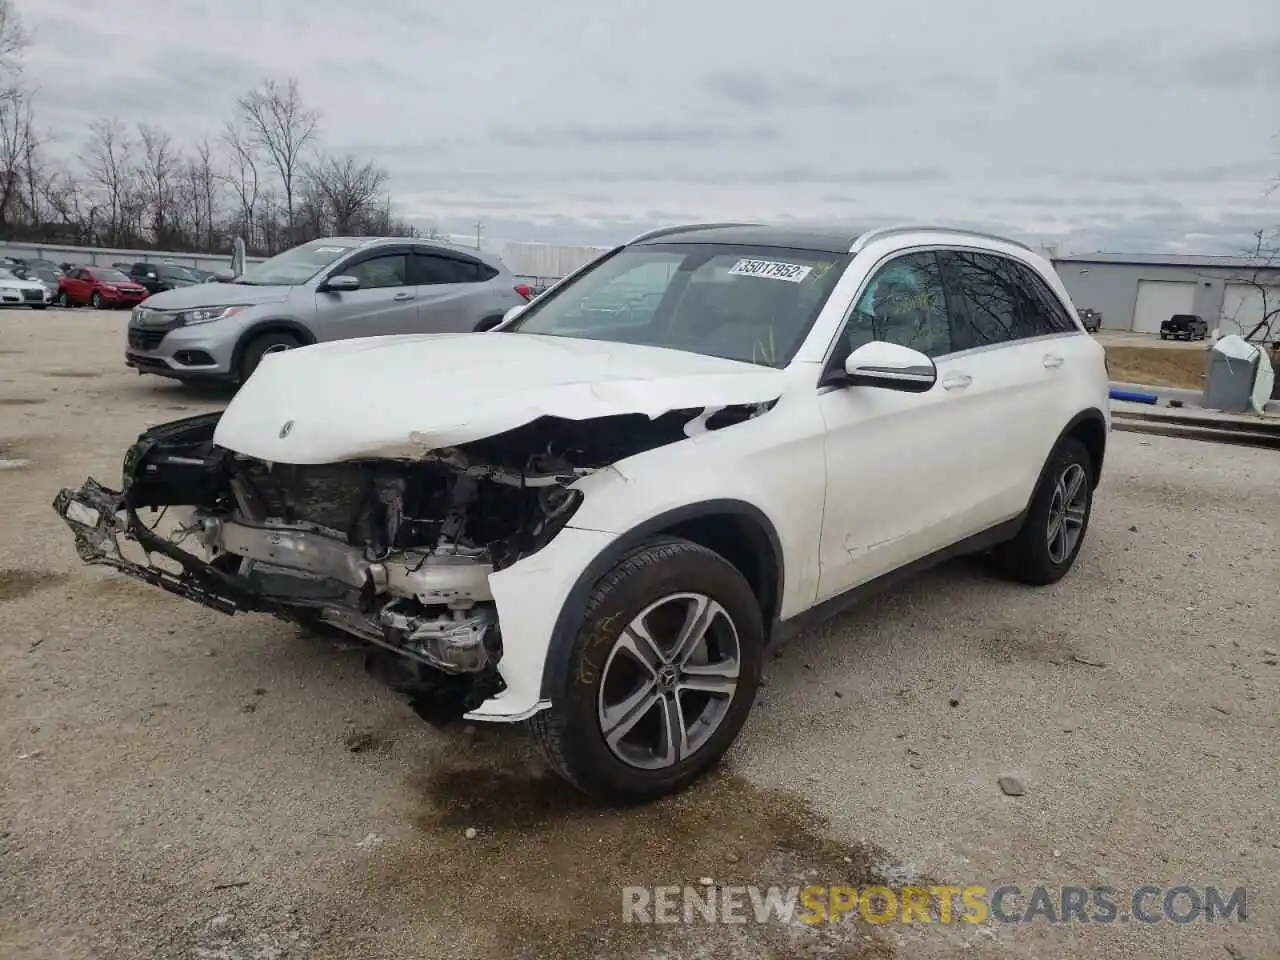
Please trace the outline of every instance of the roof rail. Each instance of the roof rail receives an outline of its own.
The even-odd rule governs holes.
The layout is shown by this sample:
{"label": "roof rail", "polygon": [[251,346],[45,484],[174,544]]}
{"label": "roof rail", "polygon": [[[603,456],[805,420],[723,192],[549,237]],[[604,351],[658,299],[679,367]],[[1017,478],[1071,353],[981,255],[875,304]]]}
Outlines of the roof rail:
{"label": "roof rail", "polygon": [[762,226],[760,223],[736,222],[719,222],[693,223],[659,228],[645,232],[628,241],[625,245],[629,246],[643,241],[696,229],[710,229],[728,227]]}
{"label": "roof rail", "polygon": [[858,236],[849,251],[855,254],[863,249],[871,242],[898,234],[910,232],[929,232],[981,238],[1010,244],[1035,253],[1031,246],[1004,236],[960,228],[934,225],[913,225],[905,224],[876,228]]}

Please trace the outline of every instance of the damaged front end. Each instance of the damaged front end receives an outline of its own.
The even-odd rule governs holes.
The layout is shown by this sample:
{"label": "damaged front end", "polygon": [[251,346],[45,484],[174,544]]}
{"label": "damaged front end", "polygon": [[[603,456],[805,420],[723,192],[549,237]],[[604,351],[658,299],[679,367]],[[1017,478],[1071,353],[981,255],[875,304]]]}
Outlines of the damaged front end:
{"label": "damaged front end", "polygon": [[[214,444],[219,413],[183,419],[146,431],[126,453],[119,492],[88,479],[80,489],[60,491],[53,506],[72,529],[82,561],[107,566],[223,613],[264,612],[308,626],[327,624],[394,656],[377,660],[378,671],[434,722],[459,716],[501,691],[502,636],[488,576],[540,551],[568,523],[583,498],[573,486],[579,478],[639,452],[686,438],[703,411],[675,411],[664,416],[622,415],[582,421],[543,417],[503,434],[422,455],[414,460],[368,459],[321,465],[269,464]],[[755,410],[730,407],[717,416],[726,423],[749,418]]]}

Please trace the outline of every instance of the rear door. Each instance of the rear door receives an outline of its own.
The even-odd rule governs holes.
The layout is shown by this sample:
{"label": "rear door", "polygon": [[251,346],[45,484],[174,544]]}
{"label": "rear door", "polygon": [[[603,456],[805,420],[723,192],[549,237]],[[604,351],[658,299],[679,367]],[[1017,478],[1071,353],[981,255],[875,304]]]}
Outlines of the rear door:
{"label": "rear door", "polygon": [[1033,269],[1011,258],[985,251],[951,250],[940,252],[956,351],[947,361],[952,371],[942,376],[943,386],[971,394],[988,429],[970,449],[967,477],[971,513],[983,528],[1011,519],[1025,508],[1054,439],[1069,418],[1062,413],[1073,398],[1063,380],[1080,360],[1078,347],[1092,343]]}
{"label": "rear door", "polygon": [[326,279],[336,276],[352,276],[360,280],[360,288],[353,291],[316,291],[316,336],[322,341],[417,332],[417,300],[415,288],[409,283],[409,247],[375,247],[329,270]]}
{"label": "rear door", "polygon": [[508,296],[498,296],[492,283],[503,274],[489,265],[459,253],[419,247],[412,256],[411,271],[418,298],[418,321],[420,330],[425,333],[472,332],[479,321],[490,316],[501,316],[512,306],[526,302],[515,293],[513,283]]}
{"label": "rear door", "polygon": [[64,277],[62,284],[70,300],[81,303],[89,300],[93,287],[92,279],[86,270],[82,268],[76,268]]}

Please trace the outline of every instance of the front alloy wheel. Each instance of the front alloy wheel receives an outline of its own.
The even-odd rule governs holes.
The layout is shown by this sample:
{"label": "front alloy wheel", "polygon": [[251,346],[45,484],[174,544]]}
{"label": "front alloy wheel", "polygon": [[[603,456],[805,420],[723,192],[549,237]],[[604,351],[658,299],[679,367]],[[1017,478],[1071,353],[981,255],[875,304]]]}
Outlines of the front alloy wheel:
{"label": "front alloy wheel", "polygon": [[722,606],[702,593],[670,594],[646,607],[628,625],[616,640],[603,669],[598,699],[598,723],[611,752],[623,762],[645,771],[671,767],[700,750],[723,722],[736,691],[741,660],[737,628]]}
{"label": "front alloy wheel", "polygon": [[647,801],[685,788],[713,767],[741,731],[760,683],[765,635],[760,603],[740,570],[718,553],[685,539],[663,537],[643,543],[628,553],[593,587],[570,647],[550,652],[551,707],[530,719],[530,732],[552,769],[584,792],[615,802]]}

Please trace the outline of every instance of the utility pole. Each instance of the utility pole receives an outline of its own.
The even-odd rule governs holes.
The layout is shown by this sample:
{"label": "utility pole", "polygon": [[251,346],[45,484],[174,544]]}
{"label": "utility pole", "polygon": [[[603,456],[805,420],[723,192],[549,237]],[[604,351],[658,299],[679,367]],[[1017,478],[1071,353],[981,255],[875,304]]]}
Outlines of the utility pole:
{"label": "utility pole", "polygon": [[484,226],[483,222],[478,219],[474,225],[476,238],[476,249],[481,250],[481,237]]}

